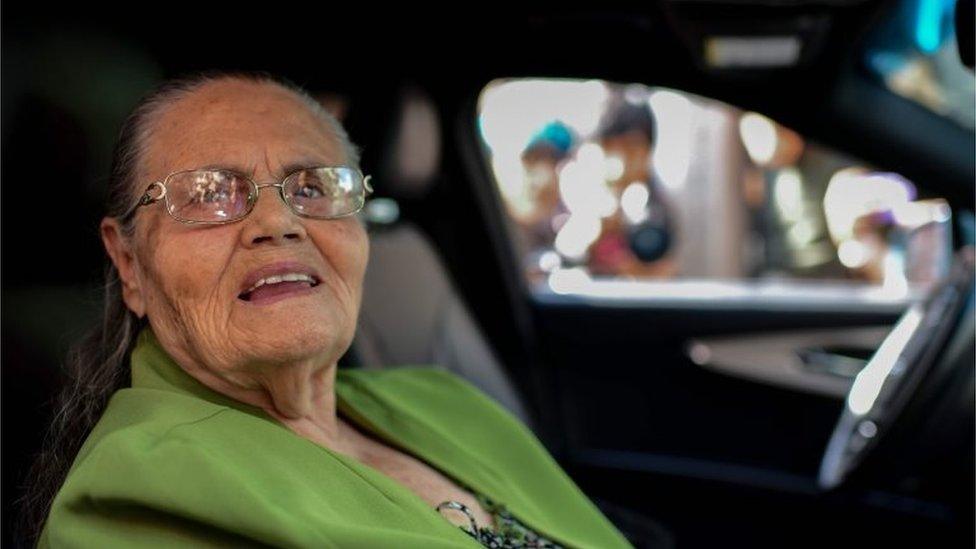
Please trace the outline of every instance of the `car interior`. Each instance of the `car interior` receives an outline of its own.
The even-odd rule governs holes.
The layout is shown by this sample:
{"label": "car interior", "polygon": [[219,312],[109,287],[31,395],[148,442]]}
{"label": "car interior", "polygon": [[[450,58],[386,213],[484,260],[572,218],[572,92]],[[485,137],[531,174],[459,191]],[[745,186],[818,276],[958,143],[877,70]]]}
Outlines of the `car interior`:
{"label": "car interior", "polygon": [[972,0],[655,0],[596,6],[460,6],[435,10],[301,5],[267,7],[172,5],[137,15],[129,8],[5,6],[2,27],[2,430],[3,546],[23,546],[13,530],[25,477],[51,416],[67,350],[98,317],[104,251],[97,231],[111,151],[120,122],[139,97],[165,78],[205,69],[268,71],[305,88],[347,128],[376,191],[360,214],[370,233],[370,254],[356,339],[339,367],[375,369],[430,364],[464,377],[529,426],[563,468],[635,547],[973,546],[976,509],[974,265],[976,152]]}

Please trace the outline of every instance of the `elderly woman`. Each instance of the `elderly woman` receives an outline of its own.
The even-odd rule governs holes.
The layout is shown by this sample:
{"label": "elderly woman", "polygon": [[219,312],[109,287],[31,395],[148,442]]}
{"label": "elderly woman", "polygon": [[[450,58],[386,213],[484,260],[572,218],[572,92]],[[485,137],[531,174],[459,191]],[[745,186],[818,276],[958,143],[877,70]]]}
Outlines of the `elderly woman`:
{"label": "elderly woman", "polygon": [[68,393],[40,471],[52,480],[50,492],[35,494],[47,513],[39,546],[116,547],[150,546],[421,547],[620,547],[628,543],[571,481],[527,429],[471,385],[438,369],[416,368],[377,371],[337,370],[337,362],[353,340],[368,250],[368,238],[356,215],[370,190],[342,127],[300,90],[264,75],[207,75],[166,84],[143,101],[124,125],[114,161],[107,215],[100,232],[110,259],[104,323],[73,358],[80,376]]}

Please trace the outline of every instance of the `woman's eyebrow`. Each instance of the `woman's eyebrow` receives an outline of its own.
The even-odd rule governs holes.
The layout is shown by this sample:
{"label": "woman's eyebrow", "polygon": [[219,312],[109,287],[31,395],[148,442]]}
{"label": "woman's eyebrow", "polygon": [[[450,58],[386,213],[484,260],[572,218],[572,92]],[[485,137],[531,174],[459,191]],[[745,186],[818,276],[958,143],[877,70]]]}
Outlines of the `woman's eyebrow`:
{"label": "woman's eyebrow", "polygon": [[[320,160],[306,159],[289,163],[283,166],[277,176],[284,177],[299,170],[313,167],[326,166],[331,164]],[[206,170],[226,170],[245,175],[252,178],[256,172],[256,168],[247,168],[237,165],[222,163],[215,163],[202,166],[195,169]]]}
{"label": "woman's eyebrow", "polygon": [[329,163],[318,160],[302,160],[304,161],[292,162],[282,167],[283,173],[280,175],[284,176],[292,173],[296,171],[308,168],[325,166],[329,166]]}
{"label": "woman's eyebrow", "polygon": [[252,178],[256,170],[253,168],[245,168],[241,166],[229,164],[219,164],[215,163],[202,166],[194,169],[201,170],[222,170],[231,171],[240,174],[246,175]]}

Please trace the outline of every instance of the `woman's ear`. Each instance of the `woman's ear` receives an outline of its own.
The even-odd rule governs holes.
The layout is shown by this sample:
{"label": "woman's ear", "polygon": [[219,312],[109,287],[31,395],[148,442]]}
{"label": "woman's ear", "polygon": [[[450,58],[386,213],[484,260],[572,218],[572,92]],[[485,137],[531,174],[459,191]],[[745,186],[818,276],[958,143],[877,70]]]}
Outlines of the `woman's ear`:
{"label": "woman's ear", "polygon": [[146,314],[144,293],[137,271],[137,260],[128,239],[124,237],[117,219],[110,217],[104,217],[100,225],[101,237],[106,250],[119,274],[123,298],[128,308],[140,318]]}

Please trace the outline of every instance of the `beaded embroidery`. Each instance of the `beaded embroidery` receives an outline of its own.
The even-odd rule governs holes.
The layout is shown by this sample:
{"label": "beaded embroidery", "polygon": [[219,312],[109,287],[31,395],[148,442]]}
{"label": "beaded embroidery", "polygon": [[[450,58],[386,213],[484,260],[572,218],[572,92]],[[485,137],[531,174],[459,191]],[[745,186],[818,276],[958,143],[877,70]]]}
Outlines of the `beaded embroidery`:
{"label": "beaded embroidery", "polygon": [[439,513],[444,509],[450,509],[459,511],[466,515],[470,523],[468,527],[460,526],[461,529],[485,547],[492,549],[562,549],[562,546],[538,534],[520,522],[505,509],[504,505],[496,503],[480,494],[474,493],[478,500],[488,513],[493,516],[496,527],[479,527],[471,511],[464,505],[456,501],[447,501],[437,505],[436,509]]}

